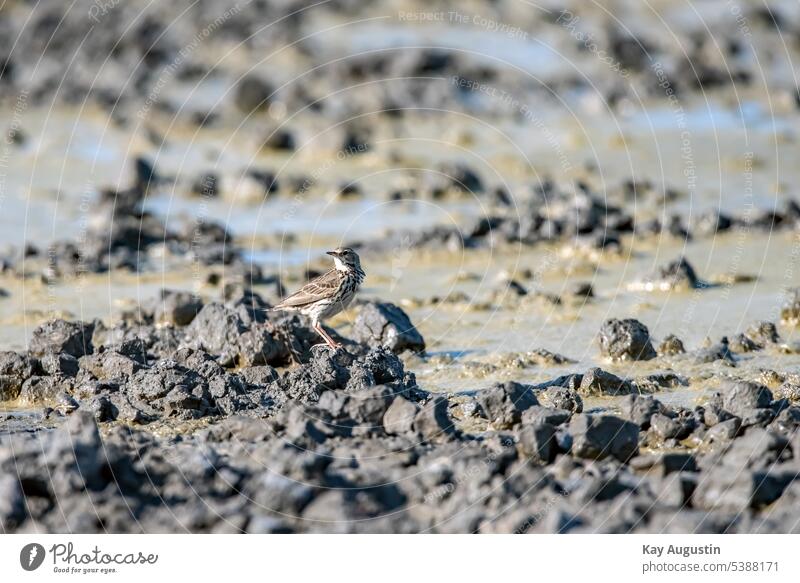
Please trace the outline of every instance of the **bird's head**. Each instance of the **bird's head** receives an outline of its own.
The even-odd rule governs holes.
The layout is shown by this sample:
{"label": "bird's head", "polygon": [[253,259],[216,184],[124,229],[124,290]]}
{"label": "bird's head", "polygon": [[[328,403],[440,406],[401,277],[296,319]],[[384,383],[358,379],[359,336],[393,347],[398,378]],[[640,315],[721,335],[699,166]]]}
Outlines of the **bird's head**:
{"label": "bird's head", "polygon": [[361,268],[360,259],[357,253],[352,249],[348,247],[339,247],[326,253],[334,258],[336,270],[348,272],[364,272]]}

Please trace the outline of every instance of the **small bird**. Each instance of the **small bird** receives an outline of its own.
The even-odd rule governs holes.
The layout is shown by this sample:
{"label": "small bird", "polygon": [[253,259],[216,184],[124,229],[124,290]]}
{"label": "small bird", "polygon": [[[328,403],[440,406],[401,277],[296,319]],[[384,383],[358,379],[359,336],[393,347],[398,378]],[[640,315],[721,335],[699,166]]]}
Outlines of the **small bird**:
{"label": "small bird", "polygon": [[309,281],[299,290],[286,298],[272,309],[278,311],[296,311],[309,318],[315,331],[325,340],[325,344],[333,349],[341,346],[325,332],[320,323],[346,309],[366,276],[361,267],[359,256],[352,248],[339,248],[326,252],[334,258],[335,268]]}

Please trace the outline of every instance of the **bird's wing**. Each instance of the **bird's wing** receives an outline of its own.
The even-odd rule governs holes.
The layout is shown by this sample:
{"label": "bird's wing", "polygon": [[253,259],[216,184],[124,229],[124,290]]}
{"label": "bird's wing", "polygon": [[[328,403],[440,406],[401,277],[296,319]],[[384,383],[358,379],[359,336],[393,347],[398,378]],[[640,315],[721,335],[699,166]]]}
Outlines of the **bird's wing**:
{"label": "bird's wing", "polygon": [[331,296],[340,284],[340,277],[334,268],[326,273],[311,280],[307,283],[299,290],[286,298],[280,303],[273,308],[275,309],[290,308],[299,308],[315,302],[323,298]]}

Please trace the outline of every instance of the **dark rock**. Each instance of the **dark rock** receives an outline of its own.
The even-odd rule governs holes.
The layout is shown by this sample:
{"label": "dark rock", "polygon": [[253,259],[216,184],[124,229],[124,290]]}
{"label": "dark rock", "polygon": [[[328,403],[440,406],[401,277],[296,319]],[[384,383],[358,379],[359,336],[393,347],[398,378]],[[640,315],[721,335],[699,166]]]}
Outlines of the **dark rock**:
{"label": "dark rock", "polygon": [[583,402],[580,395],[576,390],[565,387],[555,386],[551,386],[542,391],[537,394],[538,399],[542,404],[553,408],[566,410],[575,413],[581,413],[583,410]]}
{"label": "dark rock", "polygon": [[21,484],[16,476],[9,474],[0,475],[0,530],[7,532],[11,531],[23,523],[27,514],[26,507],[25,496]]}
{"label": "dark rock", "polygon": [[105,351],[85,356],[79,359],[79,365],[82,370],[90,372],[95,378],[103,380],[122,379],[127,379],[143,367],[139,362],[129,357],[114,351]]}
{"label": "dark rock", "polygon": [[424,440],[433,441],[446,439],[455,434],[455,427],[449,415],[447,399],[441,396],[435,396],[428,403],[423,406],[414,418],[413,427],[414,432],[420,435]]}
{"label": "dark rock", "polygon": [[770,472],[746,470],[737,472],[725,467],[712,468],[707,472],[701,473],[692,500],[695,507],[707,510],[723,510],[733,512],[743,512],[750,508],[760,508],[773,502],[779,498],[788,483],[785,477],[778,472]]}
{"label": "dark rock", "polygon": [[477,400],[485,416],[494,429],[509,429],[520,422],[524,410],[539,404],[531,386],[518,383],[512,381],[504,383],[499,383],[479,392]]}
{"label": "dark rock", "polygon": [[556,431],[552,425],[545,423],[540,423],[533,425],[526,425],[521,428],[518,434],[519,450],[521,455],[532,460],[537,463],[546,464],[551,463],[555,457],[558,448],[555,435]]}
{"label": "dark rock", "polygon": [[703,421],[707,427],[711,427],[727,420],[731,419],[733,415],[715,404],[710,404],[704,408]]}
{"label": "dark rock", "polygon": [[623,418],[634,423],[643,429],[648,429],[653,415],[664,412],[664,408],[660,401],[651,396],[645,396],[636,394],[632,394],[623,398],[620,404],[621,413]]}
{"label": "dark rock", "polygon": [[663,476],[676,472],[694,472],[698,471],[694,456],[687,453],[670,452],[644,455],[637,456],[630,460],[630,466],[637,471],[644,471],[648,473]]}
{"label": "dark rock", "polygon": [[203,307],[202,301],[194,294],[188,292],[163,289],[156,303],[154,313],[154,319],[156,323],[169,324],[180,326],[185,326],[191,323],[197,314]]}
{"label": "dark rock", "polygon": [[603,395],[613,395],[628,394],[635,390],[633,385],[629,382],[599,368],[592,368],[584,374],[579,390],[581,394],[586,396]]}
{"label": "dark rock", "polygon": [[244,323],[235,311],[219,303],[209,303],[204,306],[186,329],[187,344],[195,348],[199,348],[219,357],[219,362],[224,366],[233,364],[239,350],[239,338],[246,330]]}
{"label": "dark rock", "polygon": [[77,375],[79,370],[79,361],[72,355],[64,353],[47,353],[40,360],[41,366],[45,373],[52,376],[61,375],[73,377]]}
{"label": "dark rock", "polygon": [[756,383],[743,381],[727,381],[721,387],[724,409],[738,416],[743,412],[758,408],[765,408],[769,407],[773,399],[772,393],[765,387]]}
{"label": "dark rock", "polygon": [[264,386],[269,384],[279,378],[278,372],[271,366],[264,365],[262,366],[257,366],[247,367],[240,370],[239,373],[243,380],[249,385]]}
{"label": "dark rock", "polygon": [[525,410],[522,414],[522,425],[534,425],[544,423],[556,426],[568,422],[574,412],[567,410],[535,405]]}
{"label": "dark rock", "polygon": [[686,353],[683,342],[676,336],[672,335],[666,336],[658,346],[657,353],[661,356],[669,356]]}
{"label": "dark rock", "polygon": [[602,355],[617,360],[648,360],[655,357],[656,353],[652,346],[648,329],[644,324],[634,319],[618,320],[612,319],[605,322],[600,331],[599,340]]}
{"label": "dark rock", "polygon": [[569,432],[572,437],[572,454],[577,457],[602,460],[610,455],[621,461],[625,462],[637,453],[639,427],[635,424],[610,415],[600,415],[580,414],[573,417],[569,426]]}
{"label": "dark rock", "polygon": [[729,348],[733,351],[739,353],[750,353],[762,349],[763,346],[755,342],[749,337],[744,334],[738,334],[729,341]]}
{"label": "dark rock", "polygon": [[251,329],[241,334],[238,343],[239,348],[238,361],[240,365],[248,367],[263,365],[277,362],[283,355],[283,349],[279,344],[269,333],[264,325],[254,325]]}
{"label": "dark rock", "polygon": [[235,103],[240,112],[246,115],[265,109],[269,104],[273,91],[272,87],[265,81],[254,75],[248,75],[242,79],[236,87],[235,98]]}
{"label": "dark rock", "polygon": [[55,377],[39,376],[33,376],[23,383],[19,396],[20,403],[28,406],[39,405],[50,402],[54,402],[60,389],[59,381]]}
{"label": "dark rock", "polygon": [[791,453],[788,439],[770,430],[759,428],[749,428],[744,435],[734,440],[723,456],[723,465],[732,468],[732,472],[740,471],[746,468],[755,469],[768,469],[778,462],[791,458]]}
{"label": "dark rock", "polygon": [[659,268],[654,274],[645,277],[641,281],[634,284],[633,287],[647,291],[668,291],[692,289],[700,287],[700,283],[693,268],[685,258],[679,259]]}
{"label": "dark rock", "polygon": [[780,340],[780,336],[774,323],[766,321],[761,321],[749,327],[745,334],[750,339],[757,345],[761,347],[765,347],[768,345],[778,343]]}
{"label": "dark rock", "polygon": [[678,417],[673,418],[661,413],[656,413],[651,417],[650,424],[651,431],[662,440],[673,439],[679,440],[684,439],[689,435],[694,428],[694,424]]}
{"label": "dark rock", "polygon": [[717,423],[707,431],[705,438],[709,443],[720,442],[727,442],[733,440],[739,432],[741,427],[741,419],[737,417],[734,417]]}
{"label": "dark rock", "polygon": [[[295,150],[297,145],[294,133],[286,128],[278,128],[270,132],[264,140],[262,147],[268,149],[287,152],[291,152]],[[271,185],[266,187],[268,192],[272,187]],[[264,183],[268,181],[262,179],[260,182]],[[273,180],[270,184],[275,182]]]}
{"label": "dark rock", "polygon": [[14,400],[18,397],[23,384],[28,379],[33,376],[35,370],[36,362],[27,355],[9,351],[0,352],[0,401]]}
{"label": "dark rock", "polygon": [[77,358],[93,352],[92,338],[94,327],[94,323],[74,322],[68,322],[64,320],[52,320],[34,329],[29,346],[31,353],[37,356],[43,356],[48,353],[65,353]]}
{"label": "dark rock", "polygon": [[220,181],[217,175],[213,173],[206,173],[198,177],[193,183],[191,187],[191,193],[197,196],[209,198],[219,197],[220,191]]}
{"label": "dark rock", "polygon": [[732,352],[729,347],[729,343],[727,337],[723,337],[719,343],[690,352],[686,354],[687,359],[697,364],[709,364],[717,361],[721,361],[735,367],[736,361]]}
{"label": "dark rock", "polygon": [[383,420],[383,426],[386,433],[401,435],[411,433],[413,430],[414,420],[419,408],[416,404],[403,397],[399,396],[394,399],[384,415]]}
{"label": "dark rock", "polygon": [[407,350],[414,352],[424,352],[425,348],[424,339],[414,326],[404,311],[394,304],[370,302],[363,305],[354,323],[352,334],[355,341],[361,342],[373,347],[383,346],[397,353]]}
{"label": "dark rock", "polygon": [[317,402],[324,391],[331,390],[344,389],[350,378],[349,367],[352,363],[352,357],[340,349],[332,353],[327,350],[315,350],[312,358],[308,363],[290,371],[271,385],[271,389],[283,402],[287,399],[309,403]]}

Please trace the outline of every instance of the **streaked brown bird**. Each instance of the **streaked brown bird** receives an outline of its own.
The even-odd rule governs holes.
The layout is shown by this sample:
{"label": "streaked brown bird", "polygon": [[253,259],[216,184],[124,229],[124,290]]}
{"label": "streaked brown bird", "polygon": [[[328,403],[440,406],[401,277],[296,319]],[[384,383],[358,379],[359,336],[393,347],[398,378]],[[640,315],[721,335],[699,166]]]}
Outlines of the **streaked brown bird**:
{"label": "streaked brown bird", "polygon": [[325,344],[336,349],[341,345],[334,341],[322,328],[321,322],[343,311],[350,304],[366,275],[361,267],[359,255],[352,248],[338,248],[326,253],[334,258],[334,268],[308,282],[299,290],[286,298],[272,309],[277,310],[299,312],[310,319],[314,330],[325,340]]}

